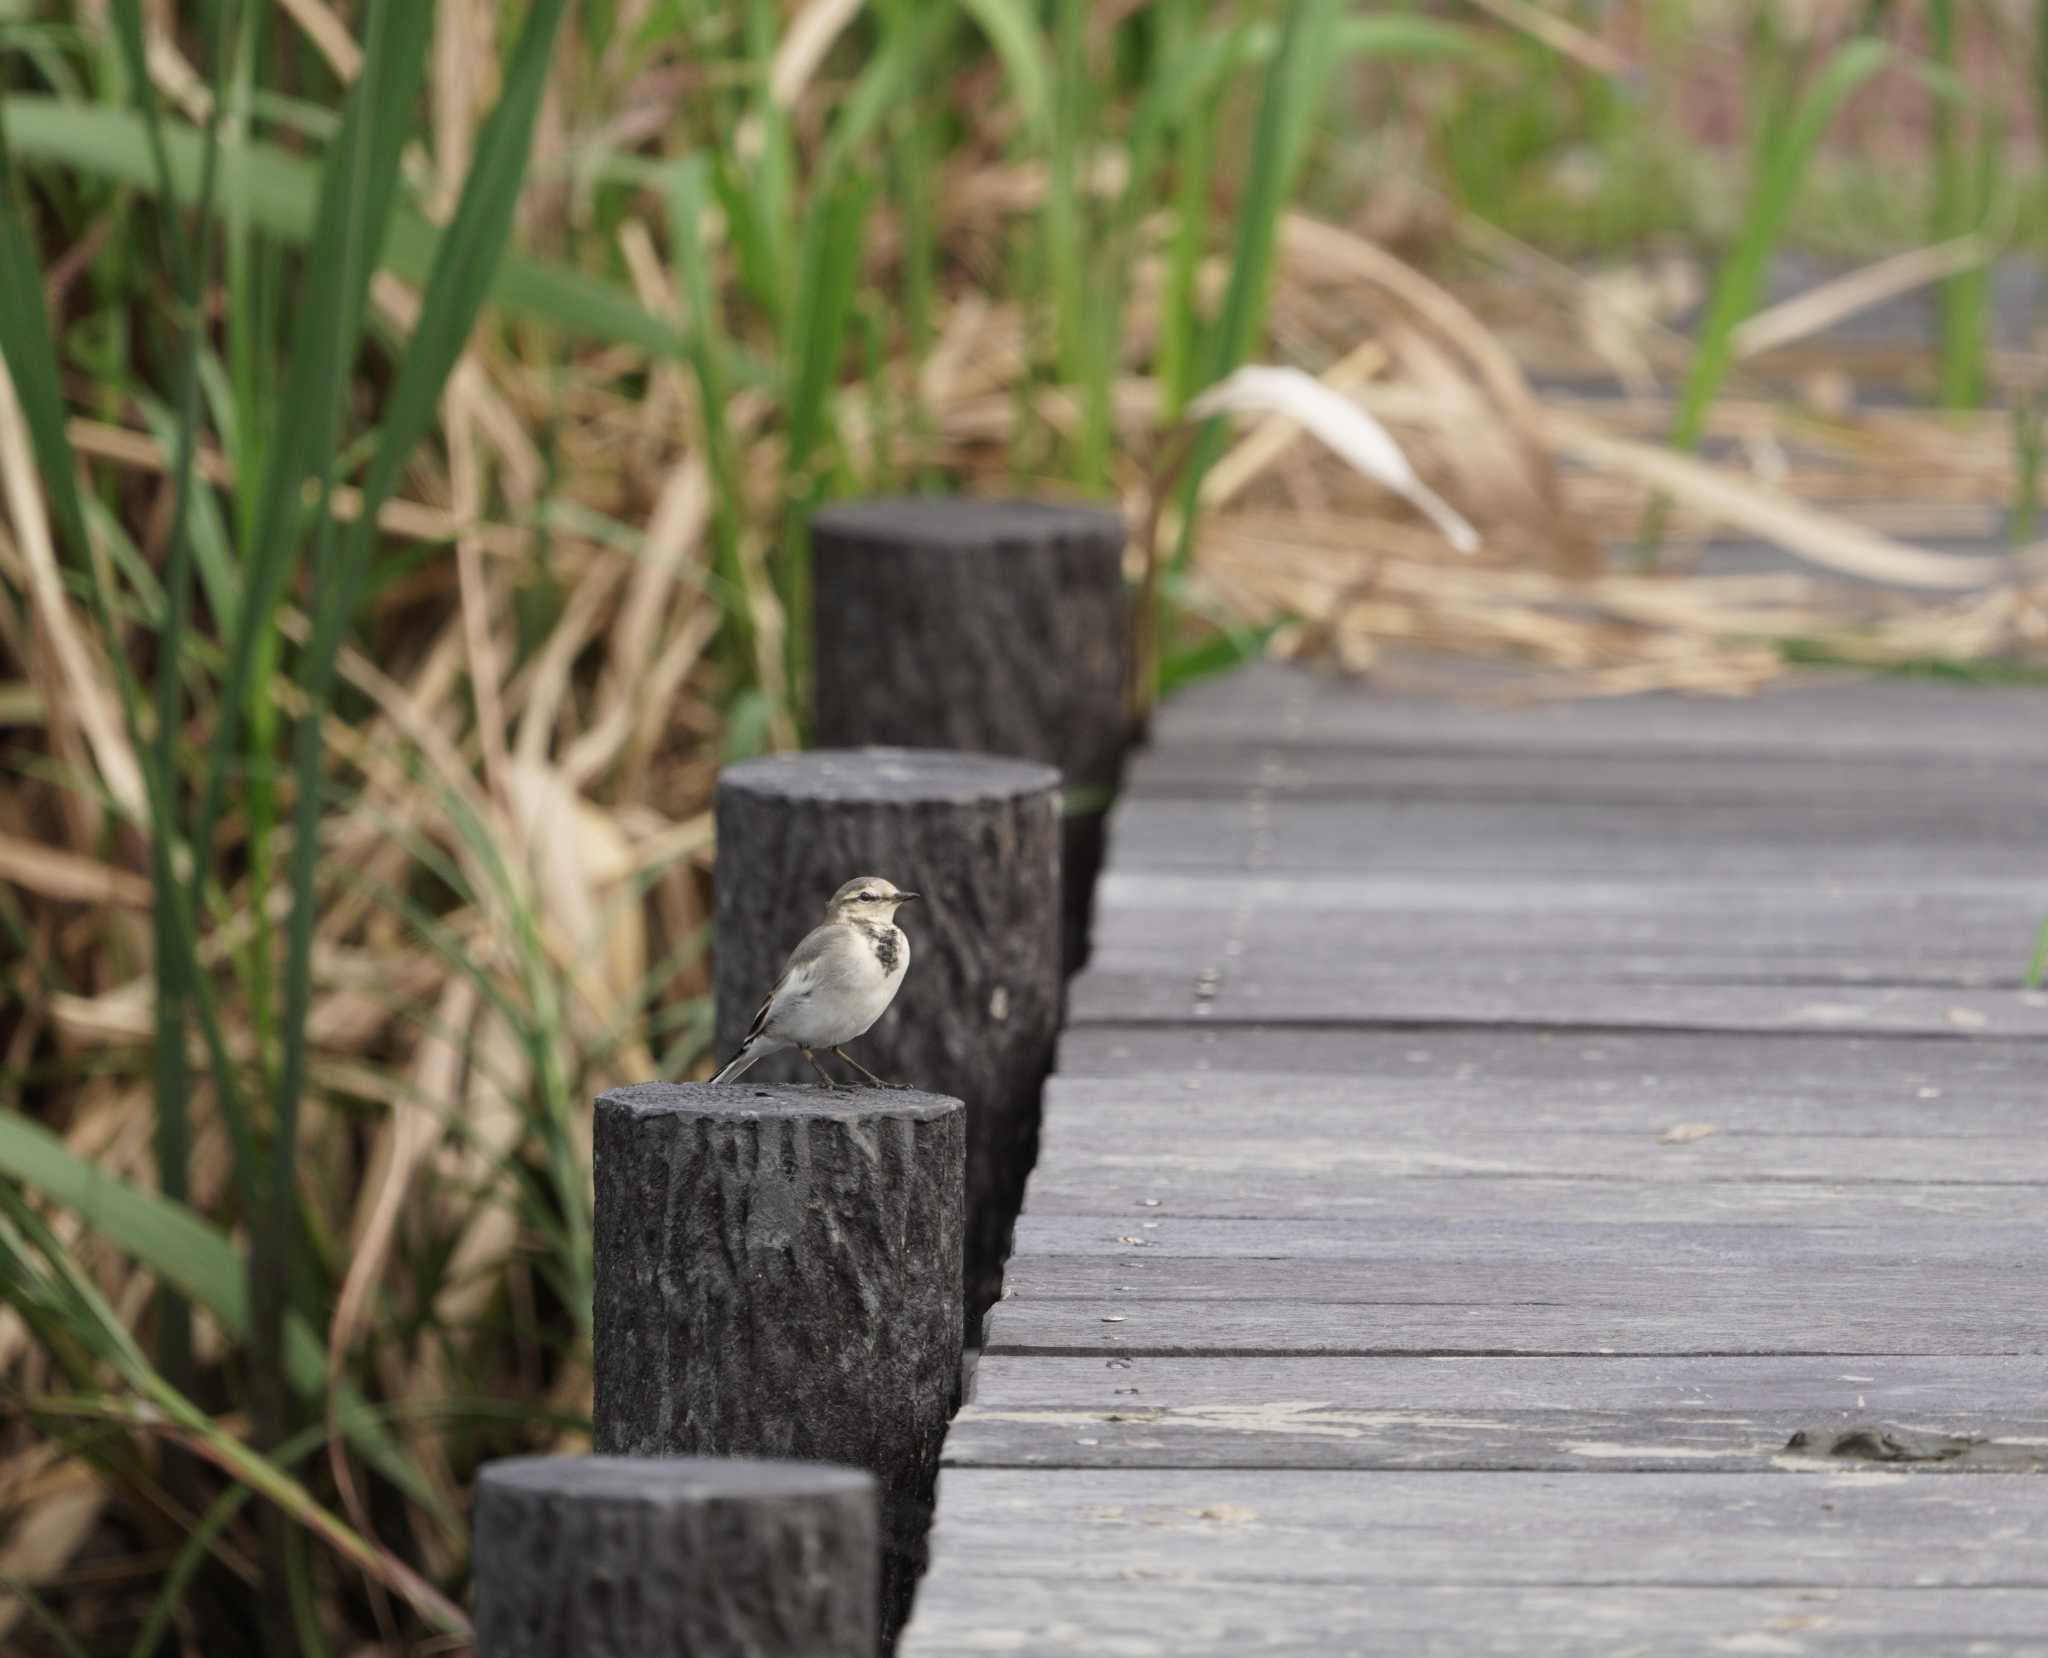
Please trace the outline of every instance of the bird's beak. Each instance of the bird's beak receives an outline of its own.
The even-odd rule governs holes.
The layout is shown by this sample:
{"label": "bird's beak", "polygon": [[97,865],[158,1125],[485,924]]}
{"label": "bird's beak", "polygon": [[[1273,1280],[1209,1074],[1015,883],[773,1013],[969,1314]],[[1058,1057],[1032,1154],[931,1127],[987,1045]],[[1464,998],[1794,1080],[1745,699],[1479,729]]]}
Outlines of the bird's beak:
{"label": "bird's beak", "polygon": [[921,895],[914,892],[903,892],[899,891],[895,896],[899,903],[919,900]]}

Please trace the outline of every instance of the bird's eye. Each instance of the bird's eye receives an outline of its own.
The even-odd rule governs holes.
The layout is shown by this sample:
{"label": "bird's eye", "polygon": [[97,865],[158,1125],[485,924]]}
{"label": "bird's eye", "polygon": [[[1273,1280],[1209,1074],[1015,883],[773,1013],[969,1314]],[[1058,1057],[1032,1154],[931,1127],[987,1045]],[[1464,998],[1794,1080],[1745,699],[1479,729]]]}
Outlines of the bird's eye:
{"label": "bird's eye", "polygon": [[857,898],[862,901],[875,901],[878,896],[873,890],[864,890],[857,895]]}

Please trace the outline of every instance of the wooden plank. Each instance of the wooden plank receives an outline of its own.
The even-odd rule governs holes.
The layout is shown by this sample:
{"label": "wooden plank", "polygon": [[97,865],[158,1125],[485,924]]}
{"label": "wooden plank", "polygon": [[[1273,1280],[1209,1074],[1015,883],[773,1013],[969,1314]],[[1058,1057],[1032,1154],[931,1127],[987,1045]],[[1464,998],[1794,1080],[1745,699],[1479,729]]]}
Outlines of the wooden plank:
{"label": "wooden plank", "polygon": [[1763,1409],[1745,1401],[1741,1412],[1673,1410],[1650,1414],[1572,1409],[1537,1411],[1512,1408],[1473,1417],[1413,1407],[1358,1412],[1323,1402],[1273,1399],[1250,1386],[1242,1403],[1173,1409],[1130,1402],[1119,1409],[1091,1411],[1049,1406],[964,1408],[949,1431],[942,1463],[948,1467],[1065,1469],[1178,1468],[1568,1472],[1806,1471],[1876,1466],[1917,1474],[2048,1473],[2048,1413],[1990,1416],[1981,1411],[1918,1413],[1910,1428],[1852,1406],[1801,1412]]}
{"label": "wooden plank", "polygon": [[1372,1086],[1375,1079],[1493,1081],[1504,1091],[1536,1087],[1545,1102],[1584,1091],[1604,1097],[1636,1087],[1678,1101],[1713,1101],[1719,1113],[1745,1095],[1790,1103],[1838,1099],[1867,1110],[1907,1098],[1929,1107],[1929,1121],[1943,1102],[2038,1098],[2039,1051],[2028,1043],[1817,1034],[1771,1041],[1730,1041],[1724,1034],[1668,1031],[1610,1032],[1449,1029],[1426,1033],[1338,1027],[1236,1026],[1185,1027],[1105,1024],[1070,1028],[1062,1036],[1058,1066],[1062,1078],[1106,1077],[1225,1078],[1246,1072],[1307,1076],[1333,1073]]}
{"label": "wooden plank", "polygon": [[1704,887],[1561,881],[1537,884],[1486,877],[1417,880],[1226,876],[1213,871],[1192,876],[1113,874],[1098,891],[1090,964],[1103,972],[1215,968],[1260,977],[1314,961],[1369,980],[1395,976],[1487,977],[1560,970],[1582,978],[1649,977],[1777,982],[1825,977],[1876,982],[1976,982],[2017,987],[2038,914],[2048,910],[2048,883],[1973,885],[1967,890],[1803,890],[1774,895],[1768,904],[1740,884]]}
{"label": "wooden plank", "polygon": [[1071,1215],[1126,1218],[1137,1226],[1177,1216],[1298,1218],[1365,1216],[1420,1226],[1473,1226],[1540,1216],[1594,1225],[1631,1226],[1646,1221],[1697,1222],[1718,1221],[1760,1225],[1833,1225],[1851,1219],[1877,1226],[1910,1224],[1928,1216],[2000,1220],[2031,1211],[2040,1201],[2035,1189],[2004,1184],[1839,1182],[1835,1180],[1667,1181],[1548,1175],[1382,1179],[1342,1183],[1303,1177],[1300,1170],[1271,1174],[1250,1168],[1217,1170],[1198,1180],[1183,1173],[1170,1184],[1152,1181],[1141,1167],[1107,1171],[1042,1165],[1027,1192],[1026,1212],[1034,1216]]}
{"label": "wooden plank", "polygon": [[2045,1658],[2048,1590],[1985,1587],[1967,1593],[1889,1585],[1626,1586],[1583,1581],[1561,1586],[1374,1584],[1369,1593],[1347,1583],[1265,1583],[1170,1576],[1081,1581],[1019,1570],[988,1581],[949,1566],[942,1522],[939,1568],[924,1584],[901,1652],[905,1658],[951,1658],[998,1653],[1014,1658],[1331,1658],[1335,1654],[1427,1654],[1431,1658],[1728,1658],[1732,1654],[1793,1654],[1816,1658],[1919,1658],[1966,1651],[1976,1658]]}
{"label": "wooden plank", "polygon": [[1535,1355],[1823,1353],[1845,1355],[2048,1354],[2048,1313],[2034,1281],[1998,1294],[1994,1274],[1972,1274],[1952,1292],[1945,1279],[1896,1273],[1875,1287],[1842,1275],[1864,1298],[1847,1304],[1830,1300],[1827,1274],[1790,1279],[1759,1273],[1745,1280],[1741,1292],[1715,1293],[1703,1276],[1701,1299],[1679,1300],[1644,1293],[1639,1300],[1517,1301],[1477,1284],[1464,1297],[1433,1302],[1294,1300],[1271,1295],[1257,1300],[1153,1300],[1130,1292],[1087,1301],[1006,1297],[988,1319],[983,1352],[1112,1357],[1138,1353],[1198,1355],[1355,1354]]}
{"label": "wooden plank", "polygon": [[[2040,861],[2048,697],[1840,680],[1738,705],[1663,697],[1520,711],[1391,697],[1265,666],[1169,704],[1116,812],[1090,970],[1075,982],[1038,1165],[974,1388],[948,1439],[935,1560],[905,1652],[1918,1652],[2047,1652],[2048,1433],[2048,1218],[2039,1083],[2048,1001],[2016,986],[2048,889]],[[1878,1465],[1824,1454],[1857,1427],[1934,1461]]]}
{"label": "wooden plank", "polygon": [[1964,937],[1942,934],[1897,950],[1880,941],[1858,948],[1831,948],[1824,942],[1786,946],[1688,939],[1644,946],[1593,937],[1579,943],[1533,944],[1508,958],[1496,953],[1501,927],[1491,940],[1435,930],[1427,918],[1417,918],[1410,930],[1423,941],[1395,958],[1354,936],[1348,949],[1307,929],[1298,949],[1270,936],[1248,947],[1217,930],[1180,939],[1169,936],[1134,944],[1115,936],[1091,950],[1090,965],[1095,972],[1136,977],[1162,975],[1184,977],[1206,970],[1239,978],[1291,980],[1311,961],[1330,959],[1331,978],[1366,995],[1383,984],[1426,978],[1512,986],[1532,978],[1562,976],[1588,984],[1866,986],[1962,991],[2016,992],[2026,988],[2010,925],[1975,947]]}
{"label": "wooden plank", "polygon": [[1074,1258],[1228,1261],[1262,1262],[1318,1270],[1312,1263],[1370,1262],[1389,1267],[1489,1269],[1498,1264],[1576,1263],[1597,1267],[1652,1261],[1705,1268],[1739,1267],[1764,1254],[1790,1272],[1818,1262],[1926,1270],[1948,1263],[1990,1263],[2019,1277],[2039,1273],[2048,1282],[2048,1212],[2035,1203],[2013,1203],[2003,1220],[1926,1215],[1914,1221],[1866,1222],[1853,1216],[1825,1225],[1646,1219],[1622,1226],[1556,1219],[1543,1212],[1477,1222],[1454,1218],[1428,1228],[1377,1215],[1216,1218],[1147,1210],[1148,1221],[1133,1221],[1128,1211],[1101,1215],[1028,1214],[1019,1221],[1013,1257],[1021,1282],[1049,1262]]}
{"label": "wooden plank", "polygon": [[[2043,1364],[2036,1358],[1989,1357],[1545,1358],[1124,1357],[1110,1361],[995,1352],[981,1360],[973,1398],[955,1419],[945,1448],[948,1465],[1036,1467],[1484,1468],[1621,1471],[1866,1466],[1875,1448],[1928,1459],[1886,1464],[1915,1472],[2037,1472],[2048,1466]],[[1852,1437],[1830,1460],[1825,1453],[1843,1436],[1873,1426],[1892,1435],[1881,1447]]]}
{"label": "wooden plank", "polygon": [[2016,1476],[1921,1480],[1884,1472],[1687,1474],[1388,1472],[1362,1476],[1310,1471],[1067,1470],[1060,1472],[954,1469],[941,1474],[934,1554],[937,1574],[1128,1583],[1134,1576],[1195,1583],[1550,1585],[1554,1584],[2048,1588],[2048,1480]]}
{"label": "wooden plank", "polygon": [[1369,687],[1321,670],[1261,661],[1223,679],[1193,685],[1166,703],[1153,717],[1151,744],[1164,749],[1189,740],[1250,740],[1282,745],[1311,741],[1435,753],[1545,752],[1563,754],[1637,753],[1948,760],[1974,756],[2040,762],[2039,732],[2048,728],[2048,691],[2008,686],[1989,688],[1837,675],[1788,682],[1750,699],[1728,700],[1662,695],[1511,706],[1407,695]]}
{"label": "wooden plank", "polygon": [[1689,808],[1447,803],[1152,801],[1119,804],[1109,823],[1111,868],[1165,871],[1219,869],[1431,875],[1510,870],[1532,880],[1578,877],[1681,886],[1706,878],[1790,885],[1898,881],[1908,891],[1945,862],[1976,880],[2037,880],[2042,805],[2036,801],[1927,799],[1914,808],[1875,813],[1778,802],[1751,802]]}
{"label": "wooden plank", "polygon": [[1671,984],[1629,979],[1602,980],[1528,969],[1526,977],[1404,979],[1308,968],[1262,978],[1192,963],[1180,972],[1128,973],[1090,969],[1070,985],[1068,1023],[1309,1024],[1417,1028],[1456,1026],[1774,1033],[1850,1030],[1918,1035],[2048,1037],[2048,993],[2015,989],[1872,985],[1820,980],[1774,984]]}
{"label": "wooden plank", "polygon": [[2025,1418],[2048,1409],[2048,1368],[2033,1357],[1958,1355],[1865,1357],[1852,1363],[1830,1356],[1470,1358],[1269,1356],[1253,1361],[1232,1357],[1130,1356],[1119,1360],[991,1354],[978,1365],[973,1396],[976,1408],[1000,1411],[1044,1406],[1098,1412],[1136,1407],[1185,1411],[1279,1400],[1360,1413],[1417,1410],[1443,1415],[1496,1415],[1503,1412],[1581,1409],[1646,1416],[1678,1411],[1822,1413],[1855,1410],[1902,1422],[1932,1424],[1962,1412]]}
{"label": "wooden plank", "polygon": [[[1187,1112],[1130,1107],[1108,1121],[1061,1116],[1044,1129],[1041,1165],[1047,1186],[1072,1191],[1084,1182],[1179,1207],[1197,1193],[1257,1189],[1291,1194],[1273,1213],[1298,1213],[1321,1197],[1334,1207],[1378,1184],[1416,1179],[1454,1188],[1476,1179],[1600,1179],[1668,1186],[1715,1182],[1950,1183],[2009,1188],[2015,1208],[2043,1201],[2032,1189],[2048,1183],[2048,1135],[1960,1137],[1874,1135],[1849,1138],[1721,1133],[1686,1140],[1693,1123],[1671,1118],[1663,1134],[1627,1135],[1557,1131],[1429,1132],[1426,1126],[1384,1129],[1357,1114],[1331,1121],[1291,1120],[1279,1114],[1219,1120]],[[1460,1215],[1458,1192],[1446,1189],[1439,1197],[1446,1222]]]}
{"label": "wooden plank", "polygon": [[[1689,1144],[1726,1136],[1912,1136],[1916,1138],[2041,1138],[2042,1064],[2038,1043],[2000,1042],[1992,1065],[1942,1067],[1945,1054],[1969,1054],[1976,1045],[1925,1039],[1852,1045],[1833,1038],[1723,1046],[1768,1050],[1714,1074],[1687,1065],[1705,1038],[1657,1033],[1620,1060],[1588,1060],[1564,1077],[1524,1067],[1505,1043],[1492,1046],[1490,1066],[1431,1066],[1408,1057],[1432,1052],[1395,1033],[1362,1054],[1356,1075],[1278,1071],[1205,1071],[1113,1077],[1055,1075],[1044,1090],[1044,1112],[1087,1149],[1099,1133],[1129,1144],[1122,1116],[1158,1111],[1199,1134],[1269,1134],[1283,1110],[1289,1134],[1369,1136],[1375,1140],[1423,1140],[1547,1132],[1657,1139],[1679,1124],[1711,1124],[1713,1132]],[[1900,1067],[1883,1064],[1889,1046],[1906,1050]]]}
{"label": "wooden plank", "polygon": [[1782,1261],[1771,1247],[1776,1235],[1760,1230],[1749,1248],[1707,1263],[1658,1259],[1647,1247],[1634,1259],[1569,1258],[1387,1261],[1328,1256],[1311,1262],[1265,1258],[1171,1256],[1127,1249],[1114,1256],[1053,1256],[1013,1259],[1005,1281],[1005,1304],[1019,1306],[1066,1301],[1119,1309],[1126,1300],[1215,1304],[1245,1301],[1276,1312],[1298,1304],[1365,1309],[1349,1317],[1353,1327],[1370,1325],[1375,1307],[1546,1307],[1624,1316],[1653,1315],[1660,1329],[1676,1314],[1706,1328],[1751,1315],[1761,1328],[1783,1309],[1782,1321],[1813,1331],[1806,1345],[1772,1350],[1829,1351],[1825,1319],[1817,1323],[1815,1309],[1837,1300],[1906,1307],[1931,1294],[1970,1304],[1973,1329],[1991,1323],[2030,1339],[2036,1326],[2048,1330],[2039,1276],[2004,1262],[1945,1261],[1931,1271],[1897,1259],[1869,1262],[1822,1257]]}
{"label": "wooden plank", "polygon": [[2040,801],[2048,773],[2038,752],[2031,766],[2014,765],[2011,757],[1969,753],[1953,758],[1902,758],[1880,754],[1841,752],[1677,756],[1652,750],[1551,753],[1539,747],[1475,754],[1441,749],[1381,748],[1341,742],[1274,743],[1256,738],[1197,737],[1142,749],[1132,760],[1119,796],[1130,801],[1240,799],[1255,793],[1276,800],[1374,800],[1700,806],[1767,800],[1854,807],[1865,811],[1919,810],[1929,796]]}

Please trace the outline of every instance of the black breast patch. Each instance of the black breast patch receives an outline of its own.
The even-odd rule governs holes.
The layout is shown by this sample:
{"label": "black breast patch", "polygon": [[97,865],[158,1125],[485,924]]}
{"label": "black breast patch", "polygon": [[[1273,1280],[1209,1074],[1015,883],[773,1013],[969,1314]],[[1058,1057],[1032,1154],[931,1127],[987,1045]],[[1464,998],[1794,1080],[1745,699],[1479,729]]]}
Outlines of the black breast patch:
{"label": "black breast patch", "polygon": [[895,928],[872,927],[867,930],[880,964],[885,973],[893,973],[897,968],[900,956],[900,949]]}

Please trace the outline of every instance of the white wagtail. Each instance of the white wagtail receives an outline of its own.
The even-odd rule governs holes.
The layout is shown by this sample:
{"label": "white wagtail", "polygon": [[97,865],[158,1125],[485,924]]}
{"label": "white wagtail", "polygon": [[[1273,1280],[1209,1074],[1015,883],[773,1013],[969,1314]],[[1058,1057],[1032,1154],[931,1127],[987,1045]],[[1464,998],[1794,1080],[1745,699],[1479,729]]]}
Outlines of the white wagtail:
{"label": "white wagtail", "polygon": [[828,903],[825,921],[806,935],[794,949],[735,1056],[711,1080],[721,1083],[737,1079],[762,1057],[796,1046],[828,1087],[842,1087],[821,1066],[813,1050],[828,1048],[876,1087],[906,1086],[886,1083],[845,1053],[842,1045],[865,1034],[889,1007],[905,975],[910,953],[908,937],[893,921],[897,906],[920,897],[878,877],[862,876],[844,884]]}

